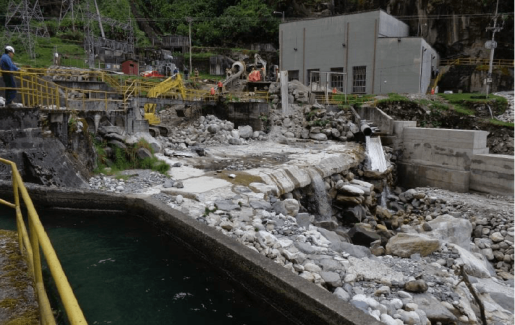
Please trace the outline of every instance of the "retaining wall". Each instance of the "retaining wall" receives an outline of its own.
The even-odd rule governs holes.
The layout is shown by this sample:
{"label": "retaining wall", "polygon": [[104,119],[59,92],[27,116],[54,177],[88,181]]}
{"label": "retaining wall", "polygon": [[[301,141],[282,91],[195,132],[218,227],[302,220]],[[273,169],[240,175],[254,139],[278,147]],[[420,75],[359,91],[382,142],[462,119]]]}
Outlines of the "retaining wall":
{"label": "retaining wall", "polygon": [[[180,240],[192,250],[229,275],[238,283],[246,288],[249,292],[258,296],[299,324],[335,324],[380,325],[381,323],[352,305],[337,298],[329,292],[306,280],[214,229],[201,223],[155,199],[138,196],[127,196],[84,190],[54,189],[29,185],[28,190],[37,209],[48,208],[71,209],[69,213],[76,213],[78,209],[84,209],[89,214],[96,212],[107,214],[111,212],[125,213],[141,217],[156,225],[158,229]],[[11,199],[12,193],[9,184],[0,181],[0,197]]]}
{"label": "retaining wall", "polygon": [[427,186],[438,187],[459,192],[466,192],[470,190],[507,195],[513,195],[513,156],[495,155],[488,154],[487,141],[488,132],[484,131],[439,129],[404,127],[402,131],[400,150],[402,150],[402,156],[397,166],[400,185],[407,187]]}
{"label": "retaining wall", "polygon": [[357,113],[360,115],[361,119],[373,121],[375,125],[379,128],[382,134],[391,135],[394,133],[394,120],[380,109],[379,108],[366,105],[363,105],[357,109]]}

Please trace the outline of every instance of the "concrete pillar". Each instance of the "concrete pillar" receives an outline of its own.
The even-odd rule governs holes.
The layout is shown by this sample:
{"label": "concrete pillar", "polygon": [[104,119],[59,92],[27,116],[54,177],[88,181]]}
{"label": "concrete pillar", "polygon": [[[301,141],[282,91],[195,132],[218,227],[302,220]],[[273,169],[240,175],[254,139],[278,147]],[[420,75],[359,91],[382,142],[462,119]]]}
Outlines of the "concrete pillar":
{"label": "concrete pillar", "polygon": [[289,113],[288,98],[288,71],[281,71],[280,73],[281,93],[281,98],[282,114],[284,115],[288,115]]}
{"label": "concrete pillar", "polygon": [[95,114],[94,116],[95,132],[96,133],[99,127],[99,123],[101,118],[101,115],[99,114]]}

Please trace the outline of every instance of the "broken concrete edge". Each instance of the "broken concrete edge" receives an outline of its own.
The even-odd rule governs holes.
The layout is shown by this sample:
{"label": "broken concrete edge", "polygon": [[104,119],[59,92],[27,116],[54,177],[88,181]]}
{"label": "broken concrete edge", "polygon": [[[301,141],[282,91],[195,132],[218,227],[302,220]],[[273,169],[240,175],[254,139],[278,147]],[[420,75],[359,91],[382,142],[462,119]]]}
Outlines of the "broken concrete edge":
{"label": "broken concrete edge", "polygon": [[[155,225],[159,230],[177,239],[191,250],[228,275],[247,290],[265,301],[295,322],[301,324],[346,324],[380,325],[379,321],[349,303],[339,299],[329,292],[306,280],[212,228],[157,200],[147,196],[113,194],[65,188],[48,188],[31,184],[26,184],[28,191],[37,210],[58,209],[85,210],[89,213],[125,213],[137,216]],[[0,181],[0,197],[12,200],[12,189],[9,182]]]}

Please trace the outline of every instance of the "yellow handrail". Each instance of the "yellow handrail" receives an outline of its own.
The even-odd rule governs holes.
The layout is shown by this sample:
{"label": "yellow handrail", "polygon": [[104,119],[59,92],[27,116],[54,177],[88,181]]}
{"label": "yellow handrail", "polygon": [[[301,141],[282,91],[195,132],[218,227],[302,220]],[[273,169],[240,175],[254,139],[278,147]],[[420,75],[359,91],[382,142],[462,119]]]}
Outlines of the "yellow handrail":
{"label": "yellow handrail", "polygon": [[[42,324],[56,324],[44,285],[43,280],[40,253],[40,248],[44,255],[70,323],[84,325],[87,323],[77,300],[74,295],[69,283],[50,241],[45,231],[22,179],[14,162],[0,158],[0,162],[11,167],[12,175],[12,183],[14,198],[14,204],[0,199],[0,204],[3,204],[16,210],[16,217],[18,233],[18,238],[21,252],[26,256],[29,270],[34,278],[37,296],[39,304],[41,321]],[[30,235],[27,231],[22,215],[20,203],[20,193],[27,210]]]}
{"label": "yellow handrail", "polygon": [[[454,59],[444,59],[440,60],[440,66],[453,65],[489,65],[489,59],[485,58],[458,58]],[[501,66],[514,67],[514,60],[504,59],[495,59],[492,61],[494,66]]]}

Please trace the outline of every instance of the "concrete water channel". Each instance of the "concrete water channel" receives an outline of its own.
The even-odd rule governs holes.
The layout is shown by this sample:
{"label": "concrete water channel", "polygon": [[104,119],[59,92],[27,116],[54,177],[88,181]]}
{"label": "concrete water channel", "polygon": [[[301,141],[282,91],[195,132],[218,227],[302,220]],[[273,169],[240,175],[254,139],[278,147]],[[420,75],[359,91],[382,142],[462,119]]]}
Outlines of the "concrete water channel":
{"label": "concrete water channel", "polygon": [[[55,248],[78,300],[89,324],[226,324],[230,323],[245,324],[295,324],[288,317],[265,303],[259,296],[247,291],[229,276],[216,268],[216,263],[210,263],[186,247],[175,236],[168,236],[140,218],[126,213],[87,213],[64,211],[40,211],[40,217]],[[47,267],[44,274],[57,317],[58,324],[67,324],[64,309],[55,298],[58,294]],[[0,229],[16,231],[15,216],[2,208],[0,219]]]}
{"label": "concrete water channel", "polygon": [[[90,324],[162,324],[172,322],[178,324],[378,324],[376,320],[349,305],[338,303],[331,293],[301,278],[263,256],[250,250],[212,228],[205,225],[155,199],[138,195],[120,195],[70,189],[55,189],[29,185],[28,189],[45,225],[83,310]],[[15,228],[11,219],[3,217],[0,221],[2,228]],[[3,183],[0,191],[3,197],[10,197],[7,185]]]}

